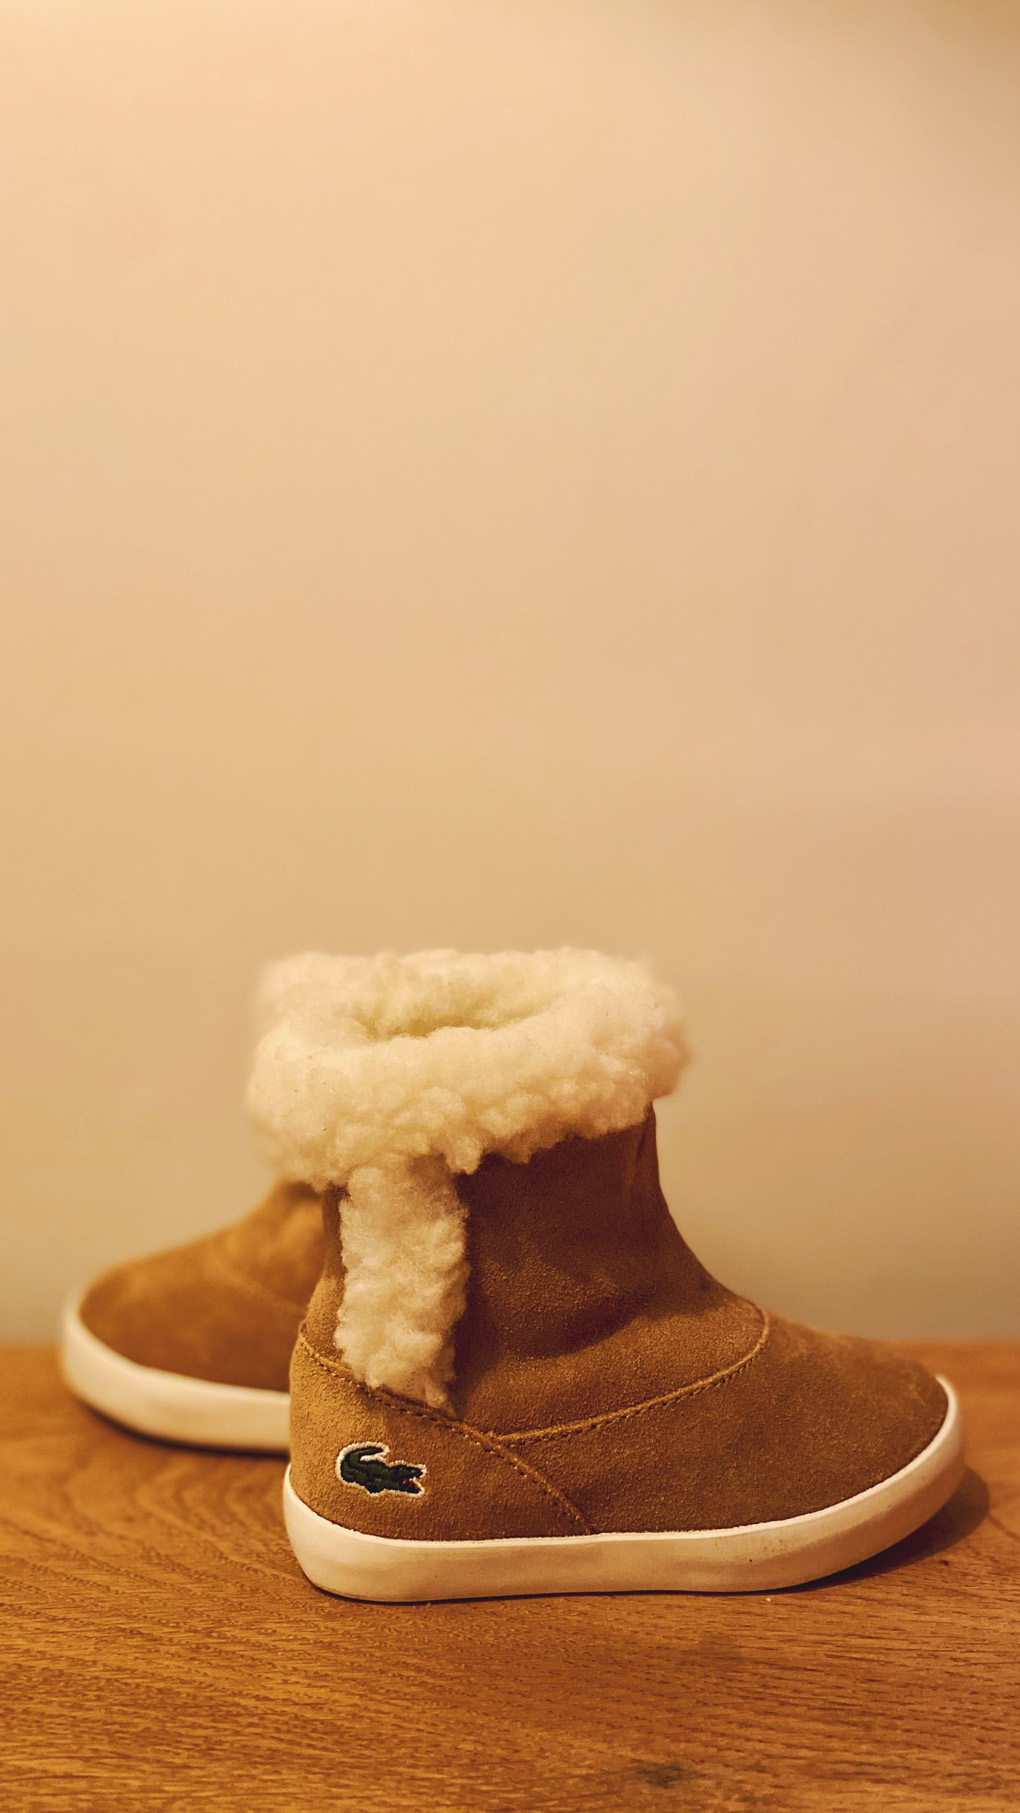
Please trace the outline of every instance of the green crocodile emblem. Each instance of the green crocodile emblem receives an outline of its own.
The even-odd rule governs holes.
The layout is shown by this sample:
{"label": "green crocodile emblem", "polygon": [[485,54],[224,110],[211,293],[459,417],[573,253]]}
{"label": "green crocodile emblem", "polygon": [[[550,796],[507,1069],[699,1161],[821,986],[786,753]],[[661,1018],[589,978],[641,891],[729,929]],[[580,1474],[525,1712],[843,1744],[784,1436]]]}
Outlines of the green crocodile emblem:
{"label": "green crocodile emblem", "polygon": [[389,1452],[389,1447],[377,1442],[346,1447],[338,1457],[336,1469],[339,1479],[346,1484],[358,1487],[373,1495],[386,1491],[391,1491],[409,1495],[420,1495],[424,1489],[420,1482],[426,1471],[425,1466],[402,1462],[387,1464],[385,1458]]}

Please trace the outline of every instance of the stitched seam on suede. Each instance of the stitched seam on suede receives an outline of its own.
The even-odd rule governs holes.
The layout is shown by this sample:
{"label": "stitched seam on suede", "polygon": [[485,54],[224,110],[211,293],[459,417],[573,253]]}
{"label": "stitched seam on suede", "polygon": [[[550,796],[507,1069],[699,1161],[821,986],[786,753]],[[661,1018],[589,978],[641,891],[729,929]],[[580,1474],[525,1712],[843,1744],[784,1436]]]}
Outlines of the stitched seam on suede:
{"label": "stitched seam on suede", "polygon": [[763,1322],[757,1341],[747,1354],[730,1366],[706,1378],[678,1388],[673,1391],[619,1410],[602,1413],[592,1418],[537,1429],[500,1434],[497,1439],[503,1444],[518,1443],[568,1436],[575,1433],[582,1433],[647,1412],[728,1384],[756,1360],[765,1346],[771,1328],[771,1320],[767,1311],[759,1310]]}
{"label": "stitched seam on suede", "polygon": [[215,1247],[209,1247],[206,1258],[234,1288],[243,1290],[245,1294],[258,1301],[264,1302],[277,1309],[283,1308],[303,1315],[306,1305],[287,1298],[258,1281],[249,1277],[241,1271]]}
{"label": "stitched seam on suede", "polygon": [[537,1470],[519,1457],[504,1450],[500,1440],[470,1427],[445,1414],[403,1399],[393,1393],[369,1387],[354,1379],[348,1368],[327,1358],[311,1345],[302,1328],[299,1332],[297,1343],[322,1370],[355,1386],[358,1391],[396,1412],[431,1422],[459,1436],[505,1463],[550,1498],[560,1512],[586,1536],[595,1533],[575,1505]]}

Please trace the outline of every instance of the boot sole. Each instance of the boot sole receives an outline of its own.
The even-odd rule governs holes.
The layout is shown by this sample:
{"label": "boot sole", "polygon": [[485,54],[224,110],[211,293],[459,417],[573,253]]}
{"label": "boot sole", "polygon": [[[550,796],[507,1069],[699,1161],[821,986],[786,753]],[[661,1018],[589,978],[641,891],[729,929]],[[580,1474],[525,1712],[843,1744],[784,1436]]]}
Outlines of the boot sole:
{"label": "boot sole", "polygon": [[289,1393],[218,1383],[148,1367],[126,1358],[94,1336],[81,1320],[76,1303],[65,1310],[60,1351],[61,1372],[70,1389],[89,1406],[133,1431],[161,1440],[194,1446],[278,1453],[289,1452]]}
{"label": "boot sole", "polygon": [[845,1501],[789,1519],[708,1531],[612,1533],[576,1536],[440,1542],[377,1537],[339,1526],[311,1510],[294,1492],[288,1470],[284,1486],[284,1511],[288,1533],[297,1561],[314,1585],[339,1596],[373,1601],[404,1602],[548,1594],[640,1591],[717,1592],[771,1591],[816,1580],[868,1559],[916,1530],[944,1505],[959,1483],[964,1470],[962,1426],[957,1399],[949,1383],[940,1378],[949,1406],[941,1428],[925,1449],[896,1474]]}

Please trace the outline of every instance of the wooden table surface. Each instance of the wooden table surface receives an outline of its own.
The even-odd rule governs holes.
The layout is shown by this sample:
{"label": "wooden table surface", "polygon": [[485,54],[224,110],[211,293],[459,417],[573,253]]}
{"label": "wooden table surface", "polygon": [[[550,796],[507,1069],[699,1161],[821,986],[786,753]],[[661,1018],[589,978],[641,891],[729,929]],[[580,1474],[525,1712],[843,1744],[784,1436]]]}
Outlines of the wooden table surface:
{"label": "wooden table surface", "polygon": [[334,1600],[313,1590],[296,1568],[280,1524],[281,1461],[176,1450],[127,1435],[84,1410],[63,1391],[48,1349],[0,1351],[3,1595],[0,1797],[10,1812],[302,1813],[430,1809],[437,1813],[775,1813],[1020,1811],[1020,1344],[929,1344],[911,1349],[955,1380],[968,1418],[971,1469],[952,1503],[927,1528],[881,1558],[825,1583],[766,1596],[629,1595],[385,1607]]}

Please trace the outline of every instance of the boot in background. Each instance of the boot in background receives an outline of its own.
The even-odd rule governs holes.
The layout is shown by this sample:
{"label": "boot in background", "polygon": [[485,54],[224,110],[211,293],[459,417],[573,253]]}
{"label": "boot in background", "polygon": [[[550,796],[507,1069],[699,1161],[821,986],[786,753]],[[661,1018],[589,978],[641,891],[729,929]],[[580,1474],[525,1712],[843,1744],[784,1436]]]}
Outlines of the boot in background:
{"label": "boot in background", "polygon": [[297,1332],[323,1263],[322,1208],[317,1194],[301,1184],[279,1184],[258,1208],[234,1225],[186,1245],[113,1268],[96,1280],[64,1314],[60,1360],[66,1383],[90,1406],[143,1435],[194,1445],[286,1452],[289,1444],[289,1364]]}
{"label": "boot in background", "polygon": [[[289,1363],[298,1328],[322,1267],[323,1247],[320,1200],[314,1191],[299,1180],[278,1185],[256,1209],[234,1225],[186,1245],[117,1266],[100,1277],[64,1313],[60,1358],[66,1382],[90,1406],[144,1435],[187,1444],[286,1452],[289,1442]],[[299,1011],[306,992],[317,987],[305,961],[274,964],[263,976],[256,1004],[256,1024],[264,1035],[284,1016]],[[335,979],[343,970],[333,961],[329,972]]]}

